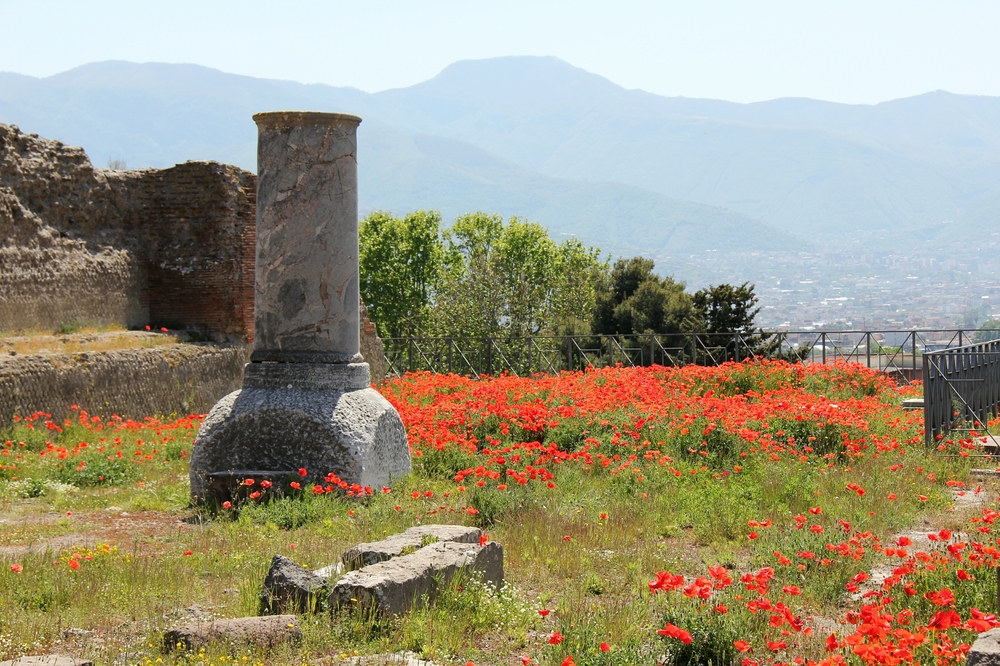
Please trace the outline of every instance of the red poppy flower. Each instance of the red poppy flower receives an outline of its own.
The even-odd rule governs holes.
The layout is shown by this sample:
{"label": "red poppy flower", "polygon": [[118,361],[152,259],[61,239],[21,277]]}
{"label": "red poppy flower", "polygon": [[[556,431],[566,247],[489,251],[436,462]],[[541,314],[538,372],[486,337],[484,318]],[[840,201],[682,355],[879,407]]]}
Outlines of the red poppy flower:
{"label": "red poppy flower", "polygon": [[670,623],[667,623],[663,629],[656,630],[658,634],[678,639],[685,644],[689,644],[693,640],[689,632]]}

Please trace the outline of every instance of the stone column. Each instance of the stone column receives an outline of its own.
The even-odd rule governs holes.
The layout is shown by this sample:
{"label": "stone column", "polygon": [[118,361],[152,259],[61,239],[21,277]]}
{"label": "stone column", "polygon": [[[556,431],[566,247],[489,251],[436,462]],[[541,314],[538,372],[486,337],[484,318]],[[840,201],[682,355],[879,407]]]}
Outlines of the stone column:
{"label": "stone column", "polygon": [[325,113],[276,112],[254,115],[259,131],[258,156],[258,208],[255,291],[255,338],[251,361],[344,363],[359,361],[359,272],[356,128],[362,120],[354,115]]}
{"label": "stone column", "polygon": [[404,425],[395,410],[370,384],[369,368],[359,351],[359,286],[356,131],[360,118],[342,113],[273,112],[254,115],[259,130],[255,302],[255,339],[250,363],[245,368],[243,388],[218,401],[200,429],[191,458],[191,492],[194,503],[230,500],[243,478],[270,479],[272,492],[280,492],[293,479],[302,483],[298,470],[307,469],[306,482],[319,480],[331,472],[348,483],[379,487],[411,470]]}

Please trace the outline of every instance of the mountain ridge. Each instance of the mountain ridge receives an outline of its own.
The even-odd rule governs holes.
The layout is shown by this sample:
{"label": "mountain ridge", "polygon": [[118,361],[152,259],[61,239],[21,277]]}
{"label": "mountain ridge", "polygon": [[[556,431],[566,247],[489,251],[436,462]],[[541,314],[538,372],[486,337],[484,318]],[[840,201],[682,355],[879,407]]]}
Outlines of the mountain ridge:
{"label": "mountain ridge", "polygon": [[[749,251],[809,247],[803,238],[822,242],[880,234],[894,236],[899,247],[915,249],[947,243],[950,233],[940,223],[951,219],[960,228],[988,229],[1000,207],[1000,98],[957,95],[942,91],[871,105],[848,105],[801,98],[783,98],[748,104],[658,95],[624,87],[553,57],[524,56],[452,63],[436,76],[413,86],[377,92],[227,74],[203,66],[113,61],[89,64],[43,79],[0,73],[0,119],[53,138],[84,145],[99,160],[126,157],[131,165],[161,166],[186,159],[217,159],[253,169],[256,133],[250,114],[280,108],[347,110],[363,116],[360,145],[381,145],[376,162],[362,166],[363,206],[408,209],[432,200],[441,211],[463,210],[471,191],[507,214],[525,214],[553,229],[592,228],[619,243],[623,236],[606,228],[626,229],[625,237],[668,239],[670,252],[743,247]],[[677,245],[675,235],[647,232],[661,224],[666,230],[678,216],[706,225],[706,233]],[[404,165],[387,147],[418,152]],[[725,216],[732,228],[713,236]],[[461,166],[463,153],[483,163]],[[403,179],[409,189],[392,182],[387,173]],[[640,242],[651,253],[665,249]],[[599,225],[596,210],[611,220]],[[926,229],[943,229],[928,239]],[[503,161],[485,159],[476,149]],[[605,197],[597,202],[588,189]]]}

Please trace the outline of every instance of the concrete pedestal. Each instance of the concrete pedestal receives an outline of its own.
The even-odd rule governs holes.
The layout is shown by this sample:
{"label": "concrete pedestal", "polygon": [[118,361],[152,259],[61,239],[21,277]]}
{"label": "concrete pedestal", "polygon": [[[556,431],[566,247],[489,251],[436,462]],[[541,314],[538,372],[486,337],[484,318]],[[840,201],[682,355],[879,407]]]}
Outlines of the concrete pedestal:
{"label": "concrete pedestal", "polygon": [[307,482],[318,481],[331,472],[347,482],[378,488],[411,471],[405,429],[396,410],[370,385],[369,369],[359,350],[359,288],[356,133],[360,118],[344,114],[276,112],[254,115],[259,129],[258,158],[257,237],[255,288],[255,336],[250,364],[246,366],[243,388],[218,401],[200,429],[191,458],[191,493],[193,502],[230,499],[241,476],[272,479],[276,488],[302,467],[308,471]]}

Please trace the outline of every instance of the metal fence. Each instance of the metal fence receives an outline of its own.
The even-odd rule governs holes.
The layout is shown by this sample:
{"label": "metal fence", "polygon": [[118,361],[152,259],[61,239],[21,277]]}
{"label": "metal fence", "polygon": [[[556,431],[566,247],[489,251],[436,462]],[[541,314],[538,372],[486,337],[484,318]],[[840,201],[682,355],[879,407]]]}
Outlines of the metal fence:
{"label": "metal fence", "polygon": [[731,334],[620,335],[604,336],[540,336],[517,338],[443,338],[427,337],[383,338],[388,375],[398,377],[407,372],[424,371],[475,376],[505,373],[522,376],[620,364],[624,366],[681,366],[691,364],[712,365],[755,358],[781,358],[809,363],[829,363],[840,360],[854,362],[891,374],[901,383],[918,380],[923,372],[922,357],[926,352],[964,346],[976,331],[963,329],[918,329],[909,331],[891,330],[853,331],[768,331],[751,335]]}
{"label": "metal fence", "polygon": [[924,385],[925,436],[928,446],[934,442],[936,437],[951,431],[975,431],[989,435],[988,421],[991,416],[996,416],[1000,407],[1000,339],[987,342],[954,347],[925,353],[922,357]]}

